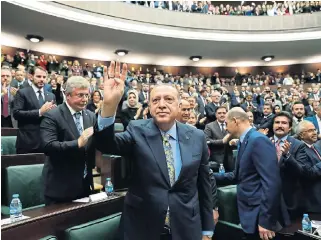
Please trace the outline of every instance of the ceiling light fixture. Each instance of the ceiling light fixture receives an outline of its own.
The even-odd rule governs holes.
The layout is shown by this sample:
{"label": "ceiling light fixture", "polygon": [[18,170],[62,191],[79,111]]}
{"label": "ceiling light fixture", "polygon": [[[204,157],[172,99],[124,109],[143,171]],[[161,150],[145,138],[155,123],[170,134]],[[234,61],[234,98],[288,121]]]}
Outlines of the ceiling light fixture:
{"label": "ceiling light fixture", "polygon": [[271,55],[272,56],[264,56],[260,59],[267,62],[268,62],[275,58],[275,57]]}
{"label": "ceiling light fixture", "polygon": [[124,49],[120,50],[116,50],[115,53],[116,54],[119,56],[123,56],[127,55],[129,51],[127,50],[122,50]]}
{"label": "ceiling light fixture", "polygon": [[41,36],[32,34],[28,34],[25,38],[30,41],[34,43],[38,43],[43,41],[45,39]]}
{"label": "ceiling light fixture", "polygon": [[202,56],[191,56],[189,59],[196,62],[202,59]]}

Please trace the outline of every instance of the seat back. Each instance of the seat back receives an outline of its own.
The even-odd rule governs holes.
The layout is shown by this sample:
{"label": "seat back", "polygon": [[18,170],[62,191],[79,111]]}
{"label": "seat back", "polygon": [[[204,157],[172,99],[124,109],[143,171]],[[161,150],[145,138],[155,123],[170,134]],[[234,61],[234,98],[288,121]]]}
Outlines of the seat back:
{"label": "seat back", "polygon": [[70,228],[65,230],[65,239],[68,240],[86,240],[90,239],[99,240],[112,240],[116,239],[116,237],[120,221],[121,213],[117,213],[112,215],[92,221],[91,221],[87,223],[76,226]]}
{"label": "seat back", "polygon": [[9,206],[12,198],[12,195],[16,193],[18,194],[22,204],[23,209],[43,204],[44,203],[43,190],[42,172],[44,164],[36,164],[34,165],[24,165],[7,167],[5,170],[5,180],[4,187],[5,201],[1,204],[4,205]]}
{"label": "seat back", "polygon": [[219,187],[218,190],[218,203],[220,218],[220,220],[233,223],[235,224],[239,224],[239,218],[237,204],[237,198],[236,193],[237,195],[237,190],[236,185],[228,185],[230,186]]}
{"label": "seat back", "polygon": [[16,136],[1,136],[2,155],[16,154]]}

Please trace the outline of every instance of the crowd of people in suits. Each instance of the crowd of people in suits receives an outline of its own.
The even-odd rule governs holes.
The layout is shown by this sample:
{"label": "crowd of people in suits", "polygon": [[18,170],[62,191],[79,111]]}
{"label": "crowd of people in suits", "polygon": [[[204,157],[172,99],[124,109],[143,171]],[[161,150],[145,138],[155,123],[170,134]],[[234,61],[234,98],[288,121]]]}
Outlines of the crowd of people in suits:
{"label": "crowd of people in suits", "polygon": [[[186,88],[181,84],[158,79],[156,83],[140,83],[129,77],[123,78],[124,90],[117,98],[115,109],[109,109],[112,100],[104,90],[107,85],[100,79],[84,78],[76,74],[65,82],[63,76],[59,76],[48,84],[47,80],[49,75],[45,68],[37,66],[30,69],[27,75],[21,68],[17,70],[13,79],[11,69],[4,67],[1,72],[2,95],[2,127],[18,127],[16,148],[18,154],[43,152],[48,156],[44,167],[45,185],[45,201],[47,205],[68,201],[88,195],[93,187],[92,172],[87,170],[94,168],[95,145],[102,151],[119,152],[118,144],[123,146],[121,151],[130,147],[133,140],[140,146],[142,140],[132,138],[144,133],[151,142],[156,141],[153,134],[154,128],[148,120],[155,119],[156,110],[150,107],[162,99],[171,104],[173,95],[167,96],[163,92],[175,89],[180,99],[175,120],[185,126],[177,125],[186,131],[186,139],[192,138],[192,134],[187,134],[192,129],[199,129],[194,137],[200,137],[199,132],[205,135],[206,141],[205,145],[211,168],[216,172],[219,164],[223,164],[228,173],[224,175],[211,175],[219,182],[240,182],[240,170],[236,165],[233,150],[240,152],[239,143],[266,135],[269,142],[263,141],[260,151],[268,156],[270,151],[275,152],[280,180],[280,186],[275,183],[282,191],[282,196],[279,200],[283,213],[281,221],[282,226],[306,212],[321,213],[321,125],[320,84],[314,83],[306,89],[304,85],[293,83],[289,91],[280,84],[274,92],[268,87],[235,86],[231,92],[221,85],[199,84],[192,83]],[[117,141],[109,138],[113,131],[109,126],[113,125],[115,117],[119,117],[126,131]],[[247,124],[251,128],[249,134],[244,137],[237,134],[237,126],[246,128]],[[98,144],[91,139],[98,119]],[[139,119],[144,119],[151,132],[140,129],[145,122]],[[254,154],[254,147],[246,148],[247,154]],[[68,168],[70,159],[74,159],[73,169]],[[134,195],[128,197],[130,202],[138,201]],[[150,97],[152,92],[159,94],[159,99]],[[146,152],[136,149],[143,157],[147,157]],[[215,179],[210,182],[205,182],[215,188]],[[218,219],[218,213],[214,211],[214,220]],[[246,230],[253,232],[253,224]],[[164,82],[171,88],[162,88]],[[165,113],[159,113],[159,119],[163,118]],[[248,220],[243,219],[240,212],[241,223]],[[75,176],[70,183],[70,175]],[[138,162],[139,168],[145,167]],[[144,181],[137,177],[135,181]],[[214,190],[211,196],[215,200]],[[182,151],[182,158],[186,157]],[[59,172],[54,170],[60,168]],[[115,110],[115,115],[111,114]]]}

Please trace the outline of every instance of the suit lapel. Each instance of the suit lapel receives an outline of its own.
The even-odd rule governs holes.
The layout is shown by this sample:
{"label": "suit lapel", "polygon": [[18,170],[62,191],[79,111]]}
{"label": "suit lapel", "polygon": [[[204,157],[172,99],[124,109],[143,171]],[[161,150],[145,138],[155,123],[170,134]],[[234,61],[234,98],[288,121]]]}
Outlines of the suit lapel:
{"label": "suit lapel", "polygon": [[38,98],[32,87],[28,88],[25,89],[28,89],[30,98],[31,98],[31,100],[35,106],[39,109],[41,108],[39,102]]}
{"label": "suit lapel", "polygon": [[150,120],[148,124],[146,126],[146,130],[144,133],[144,135],[146,139],[147,144],[148,144],[154,156],[156,162],[165,180],[170,187],[170,182],[168,172],[165,154],[164,152],[161,134],[159,130],[156,125],[155,125],[153,120]]}
{"label": "suit lapel", "polygon": [[[61,105],[61,109],[62,115],[69,126],[72,133],[75,139],[77,139],[81,136],[80,135],[76,126],[74,120],[73,116],[72,116],[70,111],[67,106],[66,103],[64,103]],[[84,126],[85,128],[85,124],[84,122]]]}
{"label": "suit lapel", "polygon": [[218,132],[221,138],[222,137],[223,139],[224,136],[223,131],[222,133],[221,128],[217,120],[214,122],[214,127],[216,128],[216,132]]}
{"label": "suit lapel", "polygon": [[185,126],[185,125],[178,122],[177,123],[177,132],[179,144],[180,151],[182,164],[181,170],[176,182],[175,183],[174,185],[180,182],[181,176],[184,176],[184,171],[186,166],[192,161],[191,142],[189,133],[193,131],[186,131]]}
{"label": "suit lapel", "polygon": [[84,131],[86,129],[93,126],[92,125],[91,123],[89,114],[88,114],[86,109],[82,111],[83,121],[84,130],[83,128]]}
{"label": "suit lapel", "polygon": [[53,100],[51,94],[50,96],[49,92],[44,89],[42,90],[44,90],[45,102],[51,102]]}
{"label": "suit lapel", "polygon": [[250,130],[249,130],[244,139],[238,152],[236,164],[236,175],[238,178],[239,167],[240,163],[240,159],[241,159],[248,142],[248,139],[251,134],[254,130],[253,128]]}

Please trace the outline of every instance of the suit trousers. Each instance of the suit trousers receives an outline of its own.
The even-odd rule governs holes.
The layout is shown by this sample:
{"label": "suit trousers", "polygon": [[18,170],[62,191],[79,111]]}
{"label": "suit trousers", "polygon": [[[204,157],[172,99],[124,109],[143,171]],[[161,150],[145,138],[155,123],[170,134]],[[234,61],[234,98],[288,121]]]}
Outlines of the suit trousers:
{"label": "suit trousers", "polygon": [[72,199],[66,198],[53,198],[55,197],[44,196],[44,201],[46,206],[53,205],[53,204],[66,203],[72,202],[74,200],[82,198],[87,197],[91,194],[90,187],[90,180],[87,174],[87,177],[83,179],[83,194]]}

